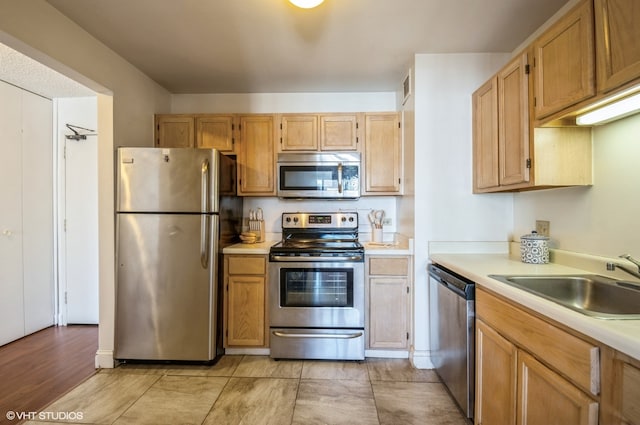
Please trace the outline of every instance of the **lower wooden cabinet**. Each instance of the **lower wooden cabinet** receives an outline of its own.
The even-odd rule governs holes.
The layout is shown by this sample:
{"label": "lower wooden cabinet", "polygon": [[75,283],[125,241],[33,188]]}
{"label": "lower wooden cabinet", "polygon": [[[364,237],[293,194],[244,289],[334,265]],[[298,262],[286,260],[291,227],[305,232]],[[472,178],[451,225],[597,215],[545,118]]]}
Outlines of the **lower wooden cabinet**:
{"label": "lower wooden cabinet", "polygon": [[405,350],[409,348],[410,334],[410,274],[411,256],[368,256],[366,260],[369,310],[368,319],[368,336],[367,347],[373,349],[396,349]]}
{"label": "lower wooden cabinet", "polygon": [[263,255],[224,255],[224,347],[268,347],[266,308],[266,289],[267,258]]}
{"label": "lower wooden cabinet", "polygon": [[476,385],[475,418],[476,424],[514,424],[516,417],[517,350],[515,346],[482,321],[476,320]]}
{"label": "lower wooden cabinet", "polygon": [[600,371],[599,348],[478,288],[476,292],[476,392],[475,423],[485,425],[597,425],[599,419]]}
{"label": "lower wooden cabinet", "polygon": [[598,423],[598,402],[592,399],[571,383],[522,350],[518,350],[518,381],[517,424],[528,425],[594,425]]}

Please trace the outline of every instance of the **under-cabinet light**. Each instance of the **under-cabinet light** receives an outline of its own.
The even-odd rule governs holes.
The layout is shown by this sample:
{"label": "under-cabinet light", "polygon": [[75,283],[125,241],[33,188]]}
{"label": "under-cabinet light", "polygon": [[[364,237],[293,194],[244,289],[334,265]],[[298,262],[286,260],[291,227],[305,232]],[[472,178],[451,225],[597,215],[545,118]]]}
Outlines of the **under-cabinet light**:
{"label": "under-cabinet light", "polygon": [[301,8],[310,9],[315,7],[321,4],[325,0],[289,0],[290,2],[296,6]]}
{"label": "under-cabinet light", "polygon": [[590,125],[603,124],[623,117],[628,116],[640,111],[640,92],[632,96],[624,98],[620,100],[597,109],[577,116],[576,121],[577,125]]}

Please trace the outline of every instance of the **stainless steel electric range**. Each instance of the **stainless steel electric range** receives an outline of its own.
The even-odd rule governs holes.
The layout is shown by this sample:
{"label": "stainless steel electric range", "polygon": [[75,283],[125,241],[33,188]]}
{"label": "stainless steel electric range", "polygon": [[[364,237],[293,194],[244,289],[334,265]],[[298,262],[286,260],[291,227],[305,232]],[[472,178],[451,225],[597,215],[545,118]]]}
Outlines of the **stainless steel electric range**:
{"label": "stainless steel electric range", "polygon": [[282,241],[270,248],[269,283],[270,350],[272,358],[363,360],[364,356],[365,339],[364,254],[364,249],[358,240],[358,214],[354,212],[314,213],[296,213],[282,213]]}

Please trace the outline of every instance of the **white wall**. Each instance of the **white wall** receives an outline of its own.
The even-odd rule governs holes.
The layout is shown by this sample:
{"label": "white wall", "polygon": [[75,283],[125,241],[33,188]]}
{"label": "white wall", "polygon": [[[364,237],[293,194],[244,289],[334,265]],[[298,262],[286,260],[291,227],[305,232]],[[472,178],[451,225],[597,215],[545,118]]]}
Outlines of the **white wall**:
{"label": "white wall", "polygon": [[396,111],[396,92],[374,92],[370,93],[264,93],[242,94],[172,94],[171,113],[262,113],[351,112],[371,112]]}
{"label": "white wall", "polygon": [[472,117],[471,94],[508,60],[509,54],[420,54],[415,57],[415,265],[415,301],[414,308],[415,342],[413,361],[419,367],[429,367],[428,294],[427,285],[428,243],[432,241],[508,241],[513,224],[513,194],[472,195]]}
{"label": "white wall", "polygon": [[637,257],[640,256],[640,234],[638,230],[638,217],[640,217],[640,198],[639,194],[640,172],[640,114],[599,127],[593,127],[593,151],[594,185],[590,187],[567,188],[521,193],[514,196],[514,232],[517,239],[522,235],[530,232],[534,228],[536,219],[549,220],[552,246],[560,249],[608,257],[616,257],[623,253],[629,253]]}

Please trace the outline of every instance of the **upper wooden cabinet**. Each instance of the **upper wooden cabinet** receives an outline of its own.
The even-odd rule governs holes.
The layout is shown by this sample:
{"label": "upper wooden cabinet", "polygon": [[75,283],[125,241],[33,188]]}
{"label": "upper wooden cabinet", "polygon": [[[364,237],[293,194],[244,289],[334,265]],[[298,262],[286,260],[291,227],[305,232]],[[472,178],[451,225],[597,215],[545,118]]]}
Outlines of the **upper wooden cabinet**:
{"label": "upper wooden cabinet", "polygon": [[542,128],[533,128],[530,118],[531,104],[529,94],[531,85],[528,73],[528,53],[516,57],[472,95],[473,111],[473,193],[539,189],[559,186],[592,185],[592,157],[591,132],[589,128],[560,128],[556,127]]}
{"label": "upper wooden cabinet", "polygon": [[252,114],[239,116],[240,148],[238,159],[238,194],[242,196],[272,196],[276,195],[275,176],[275,116],[270,114]]}
{"label": "upper wooden cabinet", "polygon": [[190,115],[171,114],[167,115],[155,115],[155,146],[164,148],[177,147],[185,148],[188,147],[194,147],[194,130],[195,128],[194,117]]}
{"label": "upper wooden cabinet", "polygon": [[208,115],[196,116],[195,120],[196,136],[196,141],[195,146],[198,148],[211,148],[216,149],[223,153],[235,153],[235,132],[234,115],[217,115]]}
{"label": "upper wooden cabinet", "polygon": [[280,125],[281,132],[280,143],[280,149],[283,151],[314,151],[318,150],[318,116],[310,114],[296,114],[294,115],[282,115]]}
{"label": "upper wooden cabinet", "polygon": [[155,147],[172,147],[183,148],[187,147],[206,148],[214,148],[223,153],[230,154],[235,153],[235,116],[227,114],[197,114],[193,115],[179,114],[161,114],[155,116]]}
{"label": "upper wooden cabinet", "polygon": [[365,151],[363,160],[365,171],[365,186],[362,195],[396,195],[401,194],[402,154],[400,135],[400,122],[398,113],[366,113],[365,118]]}
{"label": "upper wooden cabinet", "polygon": [[640,77],[640,2],[636,0],[595,0],[595,32],[596,38],[598,91],[604,93],[621,86]]}
{"label": "upper wooden cabinet", "polygon": [[534,55],[534,68],[535,118],[539,120],[587,99],[595,95],[595,58],[593,26],[593,5],[591,0],[585,0],[564,16],[546,31],[533,43]]}
{"label": "upper wooden cabinet", "polygon": [[494,76],[474,92],[472,96],[473,126],[473,178],[474,192],[484,192],[499,187],[498,117],[497,78]]}
{"label": "upper wooden cabinet", "polygon": [[358,149],[358,114],[283,114],[280,118],[280,128],[281,132],[280,143],[280,151],[354,151]]}
{"label": "upper wooden cabinet", "polygon": [[358,114],[324,114],[320,116],[320,150],[325,151],[353,151],[358,150],[358,144],[359,140],[358,133]]}

